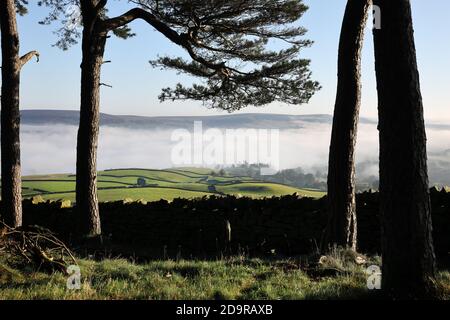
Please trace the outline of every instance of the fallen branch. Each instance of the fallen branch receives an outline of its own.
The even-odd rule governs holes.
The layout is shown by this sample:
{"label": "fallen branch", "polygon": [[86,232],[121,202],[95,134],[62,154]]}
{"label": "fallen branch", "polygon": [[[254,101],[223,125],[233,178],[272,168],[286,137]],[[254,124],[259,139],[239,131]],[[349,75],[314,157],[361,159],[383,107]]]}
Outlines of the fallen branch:
{"label": "fallen branch", "polygon": [[0,253],[4,253],[8,257],[26,265],[30,265],[37,270],[46,271],[59,271],[66,272],[68,265],[77,263],[73,254],[70,249],[49,230],[38,226],[33,226],[12,228],[0,221],[1,232],[0,230]]}

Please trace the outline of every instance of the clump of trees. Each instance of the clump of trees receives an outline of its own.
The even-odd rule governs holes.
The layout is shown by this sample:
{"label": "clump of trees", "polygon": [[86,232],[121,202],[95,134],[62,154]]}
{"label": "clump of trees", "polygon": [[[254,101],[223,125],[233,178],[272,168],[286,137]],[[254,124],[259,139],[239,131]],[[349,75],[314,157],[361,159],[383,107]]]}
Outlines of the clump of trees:
{"label": "clump of trees", "polygon": [[233,176],[248,176],[260,180],[279,183],[297,187],[300,188],[312,188],[326,191],[326,185],[324,175],[318,171],[314,173],[306,172],[300,167],[289,169],[283,169],[278,171],[271,175],[261,175],[261,169],[266,168],[270,168],[270,166],[266,164],[252,164],[244,163],[242,164],[234,165],[221,169],[225,172]]}

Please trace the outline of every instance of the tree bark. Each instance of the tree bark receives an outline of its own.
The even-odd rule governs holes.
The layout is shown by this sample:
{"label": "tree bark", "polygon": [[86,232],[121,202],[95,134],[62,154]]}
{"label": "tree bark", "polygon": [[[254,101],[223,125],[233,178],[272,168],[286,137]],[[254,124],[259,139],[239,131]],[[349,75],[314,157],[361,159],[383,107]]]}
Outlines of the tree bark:
{"label": "tree bark", "polygon": [[374,31],[375,53],[379,108],[380,162],[380,200],[382,223],[382,288],[389,294],[395,297],[425,297],[433,291],[433,279],[435,275],[435,258],[432,240],[432,228],[427,167],[426,137],[422,102],[414,39],[410,0],[375,0],[374,4],[381,8],[382,28]]}
{"label": "tree bark", "polygon": [[19,38],[16,21],[16,14],[14,0],[2,0],[0,3],[0,21],[2,53],[2,78],[1,101],[1,184],[2,214],[4,222],[12,227],[16,227],[22,225],[22,208],[21,177],[20,148],[20,120],[19,99],[20,77],[21,61],[19,55]]}
{"label": "tree bark", "polygon": [[355,149],[361,99],[361,56],[364,39],[364,33],[369,11],[371,0],[348,0],[342,26],[340,39],[338,59],[338,78],[337,93],[334,112],[331,142],[329,153],[328,184],[329,217],[322,244],[322,249],[327,250],[334,245],[350,248],[356,251],[357,241],[357,227],[355,193]]}
{"label": "tree bark", "polygon": [[101,235],[101,230],[97,191],[97,152],[99,128],[100,84],[101,66],[103,62],[104,51],[107,37],[106,32],[101,32],[96,29],[96,24],[97,16],[85,11],[83,17],[84,26],[82,44],[82,52],[83,56],[81,66],[81,93],[80,120],[77,141],[76,196],[76,204],[81,220],[81,230],[83,235],[92,236]]}

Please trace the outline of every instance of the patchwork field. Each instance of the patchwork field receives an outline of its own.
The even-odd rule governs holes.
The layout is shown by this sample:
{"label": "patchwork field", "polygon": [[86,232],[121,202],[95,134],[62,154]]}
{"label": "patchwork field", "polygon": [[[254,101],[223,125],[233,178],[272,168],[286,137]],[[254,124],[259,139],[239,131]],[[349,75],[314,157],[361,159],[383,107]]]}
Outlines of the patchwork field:
{"label": "patchwork field", "polygon": [[[98,177],[99,197],[100,201],[113,201],[127,199],[149,201],[156,201],[162,199],[171,200],[175,198],[195,198],[213,194],[219,195],[221,194],[238,195],[256,198],[286,195],[296,193],[303,196],[318,198],[324,195],[323,191],[300,189],[285,185],[255,180],[250,177],[220,175],[207,168],[177,168],[164,170],[140,169],[120,169],[100,171]],[[67,174],[54,174],[50,175],[39,175],[23,177],[23,192],[24,198],[30,198],[34,196],[41,196],[46,200],[75,200],[75,176]]]}

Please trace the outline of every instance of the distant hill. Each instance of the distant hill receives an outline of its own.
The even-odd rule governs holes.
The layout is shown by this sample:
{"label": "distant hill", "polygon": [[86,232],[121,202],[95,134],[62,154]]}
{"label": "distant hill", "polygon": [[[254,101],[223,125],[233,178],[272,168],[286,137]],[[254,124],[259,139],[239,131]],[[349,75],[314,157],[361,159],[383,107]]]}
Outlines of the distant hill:
{"label": "distant hill", "polygon": [[[101,113],[100,122],[102,126],[120,127],[132,129],[162,129],[185,128],[192,128],[193,121],[202,121],[204,127],[225,128],[275,128],[296,129],[301,128],[308,124],[320,123],[327,124],[331,124],[332,116],[324,114],[304,115],[293,115],[254,113],[242,114],[235,114],[212,116],[174,116],[152,117],[141,116],[113,115]],[[79,119],[79,111],[53,110],[22,110],[21,117],[22,124],[35,125],[57,124],[72,125],[78,125]],[[376,123],[369,119],[362,119],[362,123]]]}
{"label": "distant hill", "polygon": [[[126,115],[112,115],[101,112],[100,119],[101,126],[119,127],[131,129],[157,129],[192,128],[193,121],[202,121],[204,127],[223,128],[273,128],[296,129],[302,128],[309,124],[332,124],[332,116],[327,114],[293,115],[280,114],[258,113],[231,114],[212,116],[159,116],[155,117]],[[22,124],[35,125],[59,124],[66,125],[78,125],[79,119],[79,112],[74,110],[21,110],[21,117]],[[450,124],[428,124],[427,127],[435,129],[450,130]],[[366,118],[361,118],[359,123],[377,125],[377,120]]]}

